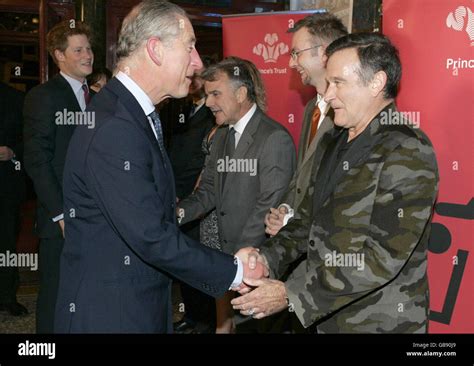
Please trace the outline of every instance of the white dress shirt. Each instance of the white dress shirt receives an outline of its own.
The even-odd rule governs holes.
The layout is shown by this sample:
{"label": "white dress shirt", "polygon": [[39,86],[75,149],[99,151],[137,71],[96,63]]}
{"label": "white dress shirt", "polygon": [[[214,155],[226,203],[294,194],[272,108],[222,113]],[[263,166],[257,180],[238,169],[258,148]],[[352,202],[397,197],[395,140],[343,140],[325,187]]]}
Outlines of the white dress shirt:
{"label": "white dress shirt", "polygon": [[61,71],[60,70],[60,74],[64,77],[71,87],[75,95],[79,105],[83,112],[86,108],[86,103],[84,95],[84,91],[82,88],[83,84],[87,85],[87,81],[85,80],[84,79],[84,83],[82,83],[76,79],[73,78]]}
{"label": "white dress shirt", "polygon": [[321,112],[320,118],[319,119],[317,128],[319,128],[326,115],[329,108],[329,105],[320,94],[317,94],[317,98],[316,105],[320,107],[319,108]]}
{"label": "white dress shirt", "polygon": [[257,107],[258,106],[254,103],[247,113],[238,121],[233,125],[229,125],[229,130],[232,126],[233,127],[235,131],[235,148],[236,148],[241,137],[248,123],[256,111]]}

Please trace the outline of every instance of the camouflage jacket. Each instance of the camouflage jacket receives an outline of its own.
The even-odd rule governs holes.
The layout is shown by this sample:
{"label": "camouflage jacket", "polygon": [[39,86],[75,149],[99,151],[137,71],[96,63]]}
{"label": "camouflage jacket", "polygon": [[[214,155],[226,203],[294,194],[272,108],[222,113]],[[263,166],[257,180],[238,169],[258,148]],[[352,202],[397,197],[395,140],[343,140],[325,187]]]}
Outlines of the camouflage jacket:
{"label": "camouflage jacket", "polygon": [[318,182],[318,172],[325,159],[325,153],[335,138],[336,129],[324,135],[316,153],[311,186],[308,190],[297,215],[273,238],[265,242],[261,250],[269,262],[273,277],[279,278],[292,263],[306,254],[306,258],[285,283],[290,303],[289,311],[294,311],[305,328],[316,324],[320,333],[407,333],[427,331],[429,304],[427,273],[427,250],[432,212],[438,188],[438,173],[436,160],[431,143],[423,132],[408,125],[408,121],[401,117],[396,121],[396,107],[391,103],[363,131],[365,144],[342,160],[331,175],[332,186],[317,211],[313,213],[313,198]]}

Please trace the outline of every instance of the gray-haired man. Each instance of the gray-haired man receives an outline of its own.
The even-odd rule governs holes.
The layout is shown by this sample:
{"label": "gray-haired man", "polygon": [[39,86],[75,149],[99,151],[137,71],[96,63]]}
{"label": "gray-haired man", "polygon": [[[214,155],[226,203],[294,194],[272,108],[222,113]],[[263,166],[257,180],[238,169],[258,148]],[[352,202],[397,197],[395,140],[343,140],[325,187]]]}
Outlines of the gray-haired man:
{"label": "gray-haired man", "polygon": [[241,284],[242,275],[251,276],[241,262],[232,256],[205,247],[182,234],[176,225],[174,180],[170,162],[164,148],[161,124],[153,106],[170,97],[185,97],[195,71],[203,66],[195,47],[196,40],[192,26],[184,11],[172,3],[162,1],[148,0],[136,6],[124,21],[117,46],[118,74],[100,91],[87,110],[95,115],[96,127],[78,126],[69,147],[64,174],[65,244],[61,259],[60,285],[56,309],[55,331],[62,333],[110,332],[115,333],[163,333],[172,331],[171,275],[212,296],[218,297]]}

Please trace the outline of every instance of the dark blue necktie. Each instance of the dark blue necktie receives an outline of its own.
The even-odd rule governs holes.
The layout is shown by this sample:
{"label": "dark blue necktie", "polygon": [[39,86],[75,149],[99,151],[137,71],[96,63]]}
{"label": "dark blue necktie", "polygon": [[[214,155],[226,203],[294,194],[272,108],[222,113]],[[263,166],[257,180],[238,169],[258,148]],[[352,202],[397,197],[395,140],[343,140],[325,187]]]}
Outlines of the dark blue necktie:
{"label": "dark blue necktie", "polygon": [[233,154],[234,156],[235,148],[235,136],[236,130],[232,127],[231,127],[228,132],[226,148],[226,156],[229,156],[229,158],[232,158]]}
{"label": "dark blue necktie", "polygon": [[[235,136],[236,130],[232,127],[231,127],[228,132],[226,144],[225,149],[225,156],[227,156],[229,160],[230,159],[231,159],[234,154],[235,150]],[[222,178],[222,188],[224,187],[228,172],[224,170]]]}
{"label": "dark blue necktie", "polygon": [[154,128],[156,133],[159,146],[161,152],[164,158],[166,156],[166,152],[164,142],[163,134],[162,130],[161,121],[157,112],[153,110],[153,112],[149,114],[149,116],[152,120]]}

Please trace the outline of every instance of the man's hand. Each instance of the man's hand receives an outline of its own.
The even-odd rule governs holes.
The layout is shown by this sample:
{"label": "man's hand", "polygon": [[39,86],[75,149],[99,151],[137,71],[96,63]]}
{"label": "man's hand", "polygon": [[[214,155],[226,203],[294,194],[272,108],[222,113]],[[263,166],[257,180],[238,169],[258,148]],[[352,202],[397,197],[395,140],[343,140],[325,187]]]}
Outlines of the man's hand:
{"label": "man's hand", "polygon": [[[259,253],[259,249],[252,247],[246,247],[240,249],[235,255],[241,260],[243,264],[247,264],[250,270],[255,270],[262,264],[264,269],[263,274],[264,278],[269,276],[269,266],[267,261],[265,257]],[[249,278],[255,278],[254,276]]]}
{"label": "man's hand", "polygon": [[286,207],[283,206],[278,209],[270,208],[270,212],[266,214],[264,223],[265,221],[266,228],[265,232],[271,236],[275,236],[284,225],[283,221],[285,216],[288,212]]}
{"label": "man's hand", "polygon": [[288,306],[286,290],[284,283],[280,281],[264,278],[255,280],[255,279],[244,278],[244,282],[248,286],[256,288],[247,294],[236,298],[231,301],[234,309],[240,310],[242,315],[251,316],[256,319],[260,319],[284,310]]}
{"label": "man's hand", "polygon": [[[247,247],[239,250],[235,255],[237,257],[242,261],[244,271],[243,276],[244,278],[257,279],[269,276],[269,271],[268,264],[264,256],[259,254],[259,249],[251,247]],[[233,290],[240,292],[240,294],[244,294],[252,290],[247,285],[243,283],[238,287]]]}
{"label": "man's hand", "polygon": [[65,224],[64,222],[64,218],[63,220],[59,220],[58,223],[62,231],[63,238],[65,238],[64,231]]}
{"label": "man's hand", "polygon": [[14,157],[14,153],[9,147],[5,146],[0,146],[0,161],[6,161],[10,160]]}

